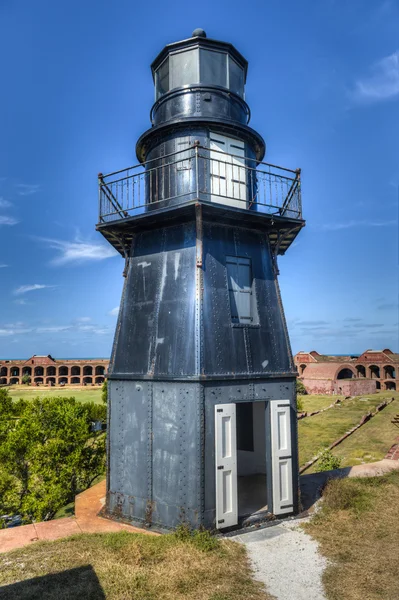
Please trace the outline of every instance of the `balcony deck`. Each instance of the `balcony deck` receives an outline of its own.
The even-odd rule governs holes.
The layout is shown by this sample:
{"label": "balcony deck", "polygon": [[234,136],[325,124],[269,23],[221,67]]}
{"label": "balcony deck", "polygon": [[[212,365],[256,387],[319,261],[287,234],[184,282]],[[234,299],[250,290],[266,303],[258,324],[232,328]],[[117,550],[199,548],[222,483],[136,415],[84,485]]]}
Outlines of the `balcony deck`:
{"label": "balcony deck", "polygon": [[250,228],[262,227],[268,231],[270,241],[276,253],[284,254],[304,224],[302,217],[300,169],[295,171],[251,159],[223,153],[197,146],[193,146],[183,151],[106,175],[99,174],[99,221],[96,228],[122,255],[130,244],[134,231],[159,227],[161,217],[163,225],[194,219],[195,207],[201,204],[204,218],[223,220],[223,222],[240,224]]}

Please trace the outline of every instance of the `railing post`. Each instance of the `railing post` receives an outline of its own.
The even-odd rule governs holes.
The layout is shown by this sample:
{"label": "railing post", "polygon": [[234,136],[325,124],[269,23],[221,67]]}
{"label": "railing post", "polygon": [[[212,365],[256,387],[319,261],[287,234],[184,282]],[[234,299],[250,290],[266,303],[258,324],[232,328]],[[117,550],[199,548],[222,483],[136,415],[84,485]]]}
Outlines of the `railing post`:
{"label": "railing post", "polygon": [[103,219],[102,218],[102,208],[101,203],[102,189],[103,179],[103,175],[100,171],[100,173],[98,173],[98,181],[99,189],[98,193],[99,211],[99,221],[100,223]]}

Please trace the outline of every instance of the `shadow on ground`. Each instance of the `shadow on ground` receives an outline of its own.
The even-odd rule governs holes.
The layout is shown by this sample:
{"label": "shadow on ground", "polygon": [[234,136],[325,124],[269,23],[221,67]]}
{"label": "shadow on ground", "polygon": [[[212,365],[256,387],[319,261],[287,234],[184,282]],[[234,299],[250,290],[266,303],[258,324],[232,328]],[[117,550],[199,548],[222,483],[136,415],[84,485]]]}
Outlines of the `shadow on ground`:
{"label": "shadow on ground", "polygon": [[0,600],[76,600],[81,598],[87,600],[104,600],[106,597],[95,572],[91,565],[81,567],[26,580],[13,584],[0,587]]}
{"label": "shadow on ground", "polygon": [[321,496],[324,488],[329,479],[338,478],[344,478],[348,476],[352,468],[353,467],[348,467],[324,472],[319,472],[300,476],[301,501],[302,507],[302,511],[309,511],[311,508]]}

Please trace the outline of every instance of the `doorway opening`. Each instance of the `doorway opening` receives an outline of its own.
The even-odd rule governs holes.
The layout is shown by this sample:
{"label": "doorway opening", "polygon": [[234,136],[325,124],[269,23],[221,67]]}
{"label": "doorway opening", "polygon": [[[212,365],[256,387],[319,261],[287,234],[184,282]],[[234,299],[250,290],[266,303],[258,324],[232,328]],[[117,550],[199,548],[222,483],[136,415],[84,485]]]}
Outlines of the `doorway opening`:
{"label": "doorway opening", "polygon": [[268,512],[267,499],[266,430],[265,416],[266,402],[245,402],[236,404],[237,455],[237,479],[238,519],[261,518]]}

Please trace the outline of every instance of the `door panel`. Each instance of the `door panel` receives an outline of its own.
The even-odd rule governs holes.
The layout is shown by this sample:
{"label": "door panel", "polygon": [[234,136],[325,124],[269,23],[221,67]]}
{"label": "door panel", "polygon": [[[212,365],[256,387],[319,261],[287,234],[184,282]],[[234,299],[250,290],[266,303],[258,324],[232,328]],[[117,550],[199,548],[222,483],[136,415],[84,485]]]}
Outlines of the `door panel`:
{"label": "door panel", "polygon": [[291,412],[289,400],[279,400],[277,401],[270,401],[271,444],[272,461],[273,511],[274,515],[279,515],[293,512],[292,450],[291,447]]}
{"label": "door panel", "polygon": [[216,479],[216,528],[226,528],[237,524],[238,520],[237,483],[236,418],[236,408],[235,404],[223,404],[215,406],[215,457]]}
{"label": "door panel", "polygon": [[[211,186],[211,201],[217,202],[241,208],[247,208],[247,192],[245,162],[245,144],[239,140],[217,134],[211,133],[210,140],[210,154],[211,162],[210,166]],[[226,154],[220,154],[219,152],[228,153]]]}

